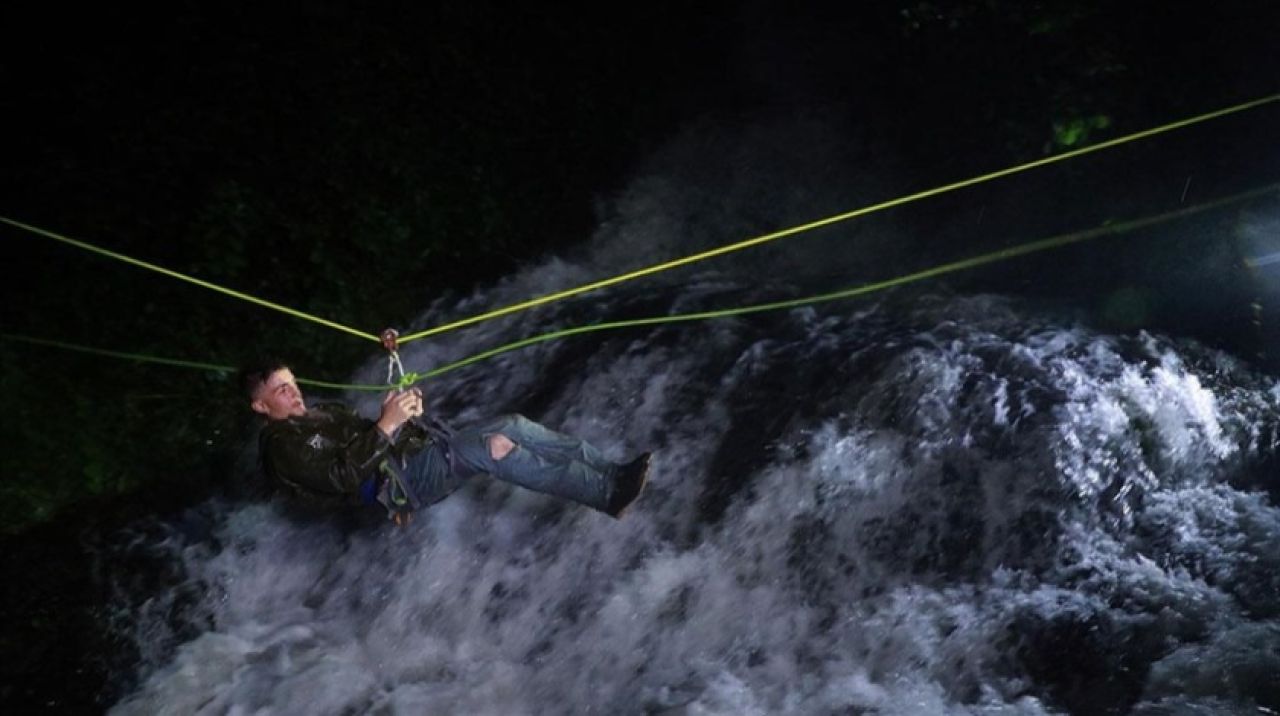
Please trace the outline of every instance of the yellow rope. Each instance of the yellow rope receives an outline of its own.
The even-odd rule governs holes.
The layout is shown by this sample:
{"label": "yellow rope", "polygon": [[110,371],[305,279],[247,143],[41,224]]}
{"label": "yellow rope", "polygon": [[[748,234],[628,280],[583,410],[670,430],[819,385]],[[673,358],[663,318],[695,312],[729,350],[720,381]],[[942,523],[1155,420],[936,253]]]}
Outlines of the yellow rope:
{"label": "yellow rope", "polygon": [[[861,296],[932,278],[1111,235],[1121,234],[1273,193],[1280,194],[1280,182],[1209,202],[1157,215],[1056,236],[982,254],[881,281],[818,295],[735,308],[616,321],[575,327],[549,332],[502,345],[422,373],[407,372],[395,387],[403,389],[428,378],[436,377],[495,356],[547,341],[588,333],[625,328],[718,319],[793,308]],[[232,367],[86,347],[64,342],[0,333],[2,339],[134,361],[192,368],[225,373],[234,371]],[[299,378],[298,383],[326,389],[365,391],[383,391],[389,389],[387,384],[350,384]]]}
{"label": "yellow rope", "polygon": [[376,342],[380,342],[379,337],[343,325],[338,323],[261,299],[196,278],[81,241],[1,216],[0,221],[11,226],[136,266],[153,271],[240,299],[285,313],[289,315],[340,330],[359,337]]}
{"label": "yellow rope", "polygon": [[[1089,146],[904,196],[798,226],[698,253],[495,310],[401,337],[398,342],[405,343],[566,298],[729,253],[905,204],[1120,145],[1254,108],[1280,100],[1280,93],[1177,121]],[[339,330],[381,344],[378,336],[227,288],[50,231],[0,216],[2,223],[136,266],[147,269],[296,317]]]}
{"label": "yellow rope", "polygon": [[[598,331],[724,318],[799,307],[860,296],[932,278],[1111,235],[1120,234],[1280,191],[1280,183],[1267,186],[1198,205],[1157,215],[1051,237],[959,260],[890,279],[819,295],[728,309],[617,321],[570,328],[542,334],[499,346],[421,374],[413,374],[410,383],[443,374],[497,355],[551,340]],[[365,390],[373,387],[341,386],[348,388]]]}
{"label": "yellow rope", "polygon": [[[44,347],[50,347],[97,356],[148,364],[156,364],[226,374],[236,373],[237,367],[156,356],[145,354],[104,349],[80,345],[63,341],[46,339],[17,334],[0,333],[0,340],[4,340]],[[350,385],[297,377],[296,381],[301,384],[322,388],[341,389],[366,389],[377,388],[386,389],[386,385],[378,386]],[[409,374],[414,376],[416,383],[416,374]]]}
{"label": "yellow rope", "polygon": [[191,368],[207,372],[234,373],[236,369],[230,366],[168,358],[136,353],[110,350],[83,346],[62,341],[38,338],[19,334],[0,333],[0,339],[30,344],[45,347],[52,347],[70,351],[137,362]]}
{"label": "yellow rope", "polygon": [[1254,108],[1280,100],[1280,93],[1170,123],[1096,144],[915,193],[794,227],[676,259],[598,281],[508,306],[401,337],[400,343],[405,343],[549,303],[555,301],[759,245],[779,239],[923,199],[1124,144]]}

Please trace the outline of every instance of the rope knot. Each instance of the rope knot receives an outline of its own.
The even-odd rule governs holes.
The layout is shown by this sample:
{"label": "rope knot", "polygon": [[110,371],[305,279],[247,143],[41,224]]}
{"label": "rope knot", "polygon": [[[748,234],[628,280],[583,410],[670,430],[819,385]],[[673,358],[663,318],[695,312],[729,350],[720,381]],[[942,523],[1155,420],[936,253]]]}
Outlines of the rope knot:
{"label": "rope knot", "polygon": [[422,379],[422,375],[416,372],[409,372],[407,373],[403,373],[397,384],[397,390],[403,390],[411,387]]}

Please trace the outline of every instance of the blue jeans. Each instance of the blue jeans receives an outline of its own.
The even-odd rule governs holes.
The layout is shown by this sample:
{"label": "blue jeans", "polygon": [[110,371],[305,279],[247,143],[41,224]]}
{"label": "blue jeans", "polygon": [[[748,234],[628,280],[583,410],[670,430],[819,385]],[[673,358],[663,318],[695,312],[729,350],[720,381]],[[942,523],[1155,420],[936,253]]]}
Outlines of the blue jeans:
{"label": "blue jeans", "polygon": [[[613,478],[618,466],[605,458],[600,451],[584,441],[549,429],[518,414],[507,415],[460,430],[445,441],[438,440],[425,450],[410,457],[404,471],[406,479],[424,506],[444,499],[470,477],[485,472],[497,479],[539,492],[570,500],[600,510],[606,507],[613,488]],[[493,435],[503,435],[516,445],[503,459],[494,459],[490,454],[488,440]]]}

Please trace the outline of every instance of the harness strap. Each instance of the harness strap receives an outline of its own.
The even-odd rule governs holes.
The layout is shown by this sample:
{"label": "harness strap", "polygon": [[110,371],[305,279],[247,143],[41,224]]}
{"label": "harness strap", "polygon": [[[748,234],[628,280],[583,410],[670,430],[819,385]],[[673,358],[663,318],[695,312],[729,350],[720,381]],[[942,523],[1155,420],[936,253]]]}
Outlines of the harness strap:
{"label": "harness strap", "polygon": [[387,478],[377,496],[377,501],[387,509],[389,519],[399,524],[404,520],[407,520],[411,513],[421,508],[421,503],[399,465],[397,465],[394,458],[384,459],[379,468]]}

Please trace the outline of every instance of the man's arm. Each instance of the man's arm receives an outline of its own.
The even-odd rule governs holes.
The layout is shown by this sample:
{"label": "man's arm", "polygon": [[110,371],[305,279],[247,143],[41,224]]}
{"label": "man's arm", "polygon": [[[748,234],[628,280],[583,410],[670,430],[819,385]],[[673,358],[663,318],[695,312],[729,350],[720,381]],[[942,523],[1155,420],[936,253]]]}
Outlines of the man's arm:
{"label": "man's arm", "polygon": [[360,421],[364,424],[355,429],[338,430],[331,426],[319,432],[307,429],[304,423],[274,426],[263,447],[264,462],[270,475],[289,485],[313,492],[333,494],[355,494],[361,483],[370,475],[385,456],[391,442],[383,432],[370,421]]}
{"label": "man's arm", "polygon": [[376,425],[388,439],[394,440],[396,432],[407,422],[412,418],[424,414],[424,404],[421,391],[417,387],[401,392],[389,392],[384,398],[382,405],[382,413]]}
{"label": "man's arm", "polygon": [[264,448],[264,460],[270,473],[282,482],[314,492],[337,494],[355,494],[361,483],[372,474],[393,443],[394,436],[405,422],[423,411],[420,391],[415,391],[389,394],[383,405],[382,414],[376,423],[359,418],[349,413],[337,416],[334,422],[315,426],[294,422],[271,426]]}

